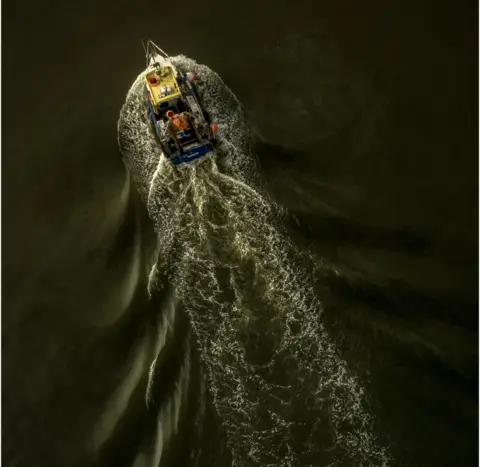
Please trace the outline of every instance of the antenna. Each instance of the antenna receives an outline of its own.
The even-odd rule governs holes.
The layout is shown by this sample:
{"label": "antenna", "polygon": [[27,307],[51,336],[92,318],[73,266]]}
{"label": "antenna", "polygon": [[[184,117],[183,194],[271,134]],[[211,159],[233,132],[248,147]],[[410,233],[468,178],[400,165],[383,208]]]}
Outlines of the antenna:
{"label": "antenna", "polygon": [[147,48],[149,49],[152,48],[158,53],[165,58],[169,58],[168,54],[165,52],[159,47],[151,40],[149,40],[147,44]]}
{"label": "antenna", "polygon": [[148,64],[149,60],[148,53],[148,48],[145,44],[143,40],[144,39],[141,39],[142,47],[143,47],[146,59],[147,64],[146,62],[147,68],[149,64],[149,62]]}
{"label": "antenna", "polygon": [[142,38],[141,42],[146,56],[146,66],[149,67],[151,58],[156,55],[159,55],[168,60],[169,58],[168,54],[158,47],[153,41],[149,40],[148,40],[146,44],[144,42]]}

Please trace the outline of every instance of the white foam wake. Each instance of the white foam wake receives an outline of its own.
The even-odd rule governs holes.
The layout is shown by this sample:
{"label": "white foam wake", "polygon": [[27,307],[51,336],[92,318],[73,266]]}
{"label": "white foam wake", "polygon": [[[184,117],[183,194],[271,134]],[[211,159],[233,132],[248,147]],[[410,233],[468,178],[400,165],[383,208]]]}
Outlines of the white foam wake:
{"label": "white foam wake", "polygon": [[248,134],[238,102],[215,73],[185,57],[176,57],[178,67],[195,72],[202,97],[214,121],[224,125],[217,154],[194,167],[174,168],[163,157],[147,120],[141,79],[137,79],[129,93],[119,121],[119,137],[126,164],[132,171],[142,193],[159,237],[158,262],[152,271],[150,289],[155,290],[160,283],[159,274],[167,273],[179,298],[186,307],[200,344],[200,351],[208,372],[208,384],[218,413],[226,430],[235,465],[289,466],[306,465],[388,465],[388,451],[378,444],[373,427],[373,419],[366,407],[363,389],[355,376],[351,374],[322,325],[321,306],[293,245],[278,229],[277,209],[261,192],[248,142]]}

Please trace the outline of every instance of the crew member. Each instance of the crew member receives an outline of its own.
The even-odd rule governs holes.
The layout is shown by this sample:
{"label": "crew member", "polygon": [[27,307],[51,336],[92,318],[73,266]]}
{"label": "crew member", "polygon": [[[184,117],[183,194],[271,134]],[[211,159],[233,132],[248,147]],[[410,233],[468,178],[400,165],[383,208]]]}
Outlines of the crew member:
{"label": "crew member", "polygon": [[177,133],[180,131],[185,132],[191,128],[198,142],[201,142],[201,139],[195,126],[191,124],[191,115],[187,112],[183,112],[179,114],[175,114],[171,109],[166,113],[167,119],[168,117],[167,129],[170,135],[174,141],[177,148],[180,152],[183,152],[183,149],[179,141]]}

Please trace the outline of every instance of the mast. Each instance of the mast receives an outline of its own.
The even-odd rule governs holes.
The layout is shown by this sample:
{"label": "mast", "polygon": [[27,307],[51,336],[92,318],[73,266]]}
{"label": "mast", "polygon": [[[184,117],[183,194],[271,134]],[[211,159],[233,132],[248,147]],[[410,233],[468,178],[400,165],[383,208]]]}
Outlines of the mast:
{"label": "mast", "polygon": [[164,58],[169,59],[169,55],[156,45],[153,41],[149,40],[148,39],[146,46],[142,43],[146,55],[147,67],[150,65],[150,61],[154,56],[159,55],[163,57]]}

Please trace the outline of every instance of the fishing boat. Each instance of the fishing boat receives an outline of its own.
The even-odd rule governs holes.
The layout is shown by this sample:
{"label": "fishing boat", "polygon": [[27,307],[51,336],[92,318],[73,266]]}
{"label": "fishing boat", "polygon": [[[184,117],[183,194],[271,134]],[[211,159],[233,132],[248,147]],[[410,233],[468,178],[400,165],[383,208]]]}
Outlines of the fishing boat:
{"label": "fishing boat", "polygon": [[151,41],[148,41],[145,47],[147,66],[145,77],[145,95],[148,102],[148,113],[165,156],[175,165],[182,165],[199,159],[211,154],[214,150],[218,126],[210,121],[209,115],[201,103],[195,83],[195,75],[191,72],[181,73],[167,54]]}

